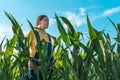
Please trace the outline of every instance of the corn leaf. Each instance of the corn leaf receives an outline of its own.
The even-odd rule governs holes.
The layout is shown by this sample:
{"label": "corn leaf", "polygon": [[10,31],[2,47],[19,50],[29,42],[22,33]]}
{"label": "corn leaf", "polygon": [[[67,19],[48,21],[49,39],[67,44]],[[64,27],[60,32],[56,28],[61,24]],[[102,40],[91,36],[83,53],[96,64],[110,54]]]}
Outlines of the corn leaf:
{"label": "corn leaf", "polygon": [[18,34],[16,35],[18,36],[22,39],[24,39],[24,35],[20,26],[16,20],[12,15],[7,13],[6,11],[5,14],[11,22],[12,24],[12,28],[14,33]]}
{"label": "corn leaf", "polygon": [[17,35],[15,33],[14,35],[10,41],[9,46],[8,44],[5,52],[6,54],[6,58],[7,58],[11,55],[13,54],[14,46],[17,40]]}
{"label": "corn leaf", "polygon": [[57,26],[62,38],[65,43],[67,47],[71,45],[70,44],[68,36],[62,24],[58,18],[59,17],[55,14],[56,19],[57,23]]}
{"label": "corn leaf", "polygon": [[91,23],[87,14],[87,22],[89,33],[90,39],[93,40],[97,38],[97,36],[93,28],[92,27]]}
{"label": "corn leaf", "polygon": [[116,30],[117,32],[118,30],[118,29],[114,22],[108,17],[107,17],[112,24]]}
{"label": "corn leaf", "polygon": [[75,30],[73,26],[67,18],[62,16],[63,17],[61,17],[64,22],[67,26],[68,27],[68,31],[72,37],[74,36],[75,32]]}

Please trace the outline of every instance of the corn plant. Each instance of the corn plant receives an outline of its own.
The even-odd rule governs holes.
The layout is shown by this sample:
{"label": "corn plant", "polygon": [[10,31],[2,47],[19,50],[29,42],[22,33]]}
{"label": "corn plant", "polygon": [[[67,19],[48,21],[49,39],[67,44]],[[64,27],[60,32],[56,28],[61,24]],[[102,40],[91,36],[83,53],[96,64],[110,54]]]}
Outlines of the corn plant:
{"label": "corn plant", "polygon": [[[87,19],[88,29],[89,34],[89,38],[90,38],[87,44],[88,45],[84,45],[84,44],[80,42],[80,32],[76,32],[71,23],[64,17],[60,17],[63,21],[68,27],[68,34],[65,30],[57,15],[56,14],[56,19],[58,27],[58,29],[61,35],[63,40],[66,45],[66,48],[63,49],[67,50],[71,53],[73,61],[70,60],[69,63],[71,66],[72,67],[75,78],[75,80],[115,80],[119,80],[119,78],[118,71],[115,69],[119,69],[114,67],[116,66],[115,62],[116,58],[114,56],[119,54],[117,53],[119,50],[119,43],[117,46],[117,51],[114,51],[115,45],[117,44],[111,44],[111,42],[109,34],[105,34],[104,31],[98,31],[92,27],[92,26],[88,17],[87,15]],[[117,33],[120,33],[118,32],[119,30],[119,25],[118,28],[116,27],[115,27],[117,30]],[[116,40],[118,41],[119,36],[117,36]],[[71,51],[71,46],[73,47]],[[119,60],[119,58],[116,59]],[[112,20],[111,22],[113,23]]]}
{"label": "corn plant", "polygon": [[[51,55],[47,57],[47,52],[46,47],[47,49],[47,43],[45,40],[41,40],[41,42],[46,45],[40,46],[40,41],[35,29],[29,20],[28,21],[29,24],[31,28],[35,35],[38,45],[36,46],[36,50],[39,54],[39,59],[34,60],[38,61],[40,66],[38,66],[33,63],[35,67],[35,72],[37,75],[37,80],[39,80],[39,72],[40,70],[43,77],[43,80],[48,80],[50,71],[48,71],[49,66],[53,66],[53,80],[119,80],[120,78],[120,64],[119,66],[120,60],[120,27],[119,23],[117,26],[109,17],[108,19],[116,30],[117,34],[115,38],[112,39],[116,42],[113,43],[109,34],[104,32],[106,31],[105,30],[99,31],[94,28],[93,27],[87,15],[87,23],[89,36],[87,44],[82,43],[82,41],[81,41],[84,37],[82,32],[77,32],[74,28],[74,27],[69,20],[65,17],[62,16],[58,17],[55,13],[55,17],[58,29],[60,34],[58,38],[54,38],[53,50]],[[30,45],[31,37],[25,37],[22,31],[21,27],[12,15],[5,12],[5,14],[11,22],[12,24],[13,33],[13,37],[9,40],[5,38],[4,38],[0,45],[0,79],[5,80],[26,80],[25,75],[27,72],[28,66],[27,64],[28,60],[32,60],[29,56],[29,49]],[[50,60],[54,55],[55,64],[50,64]],[[67,31],[64,27],[61,21],[67,25]],[[6,39],[6,43],[4,45],[3,43]]]}

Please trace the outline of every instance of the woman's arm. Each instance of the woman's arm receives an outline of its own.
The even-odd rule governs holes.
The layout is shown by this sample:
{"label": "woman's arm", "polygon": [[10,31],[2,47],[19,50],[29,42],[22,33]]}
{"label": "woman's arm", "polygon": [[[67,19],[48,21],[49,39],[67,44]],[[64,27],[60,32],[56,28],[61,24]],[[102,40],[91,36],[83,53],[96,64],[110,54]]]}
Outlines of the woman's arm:
{"label": "woman's arm", "polygon": [[[35,36],[32,30],[28,32],[26,36],[28,38],[30,38],[30,45],[29,49],[30,55],[29,55],[31,59],[33,59],[35,55],[36,49],[35,48],[36,44],[35,39],[36,41]],[[30,69],[34,69],[34,65],[32,63],[30,59],[28,62],[28,64],[30,68]]]}

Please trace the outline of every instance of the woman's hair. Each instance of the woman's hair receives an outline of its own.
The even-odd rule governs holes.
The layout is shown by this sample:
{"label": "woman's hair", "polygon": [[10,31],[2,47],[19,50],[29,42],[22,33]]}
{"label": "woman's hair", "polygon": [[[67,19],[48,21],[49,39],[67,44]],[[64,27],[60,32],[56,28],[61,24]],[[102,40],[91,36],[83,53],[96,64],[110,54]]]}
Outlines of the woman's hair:
{"label": "woman's hair", "polygon": [[39,17],[38,15],[36,22],[36,26],[38,26],[40,21],[45,17],[48,17],[45,15],[40,15]]}

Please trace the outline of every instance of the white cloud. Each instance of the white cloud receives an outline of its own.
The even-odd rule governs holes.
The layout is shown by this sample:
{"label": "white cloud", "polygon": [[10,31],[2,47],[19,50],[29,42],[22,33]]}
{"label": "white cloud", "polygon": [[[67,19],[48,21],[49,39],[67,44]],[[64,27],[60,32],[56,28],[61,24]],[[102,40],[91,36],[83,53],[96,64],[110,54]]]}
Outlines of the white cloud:
{"label": "white cloud", "polygon": [[86,23],[85,13],[85,9],[84,8],[80,8],[80,12],[81,13],[77,14],[73,12],[68,11],[64,12],[65,15],[70,21],[74,26],[78,26],[78,27]]}
{"label": "white cloud", "polygon": [[112,8],[104,11],[102,15],[103,16],[108,16],[118,12],[120,12],[120,7],[115,7],[117,8]]}
{"label": "white cloud", "polygon": [[[85,7],[80,7],[78,10],[79,13],[68,11],[63,11],[65,12],[59,11],[57,11],[57,15],[58,14],[61,16],[62,15],[66,17],[66,18],[70,20],[70,22],[74,25],[72,26],[77,26],[78,27],[84,25],[82,24],[86,24],[86,15],[89,10],[96,8],[98,8],[98,6],[92,5],[93,6]],[[54,19],[50,19],[50,26],[55,23],[55,19],[53,18]],[[66,26],[65,25],[65,27],[66,27]]]}
{"label": "white cloud", "polygon": [[12,31],[12,27],[4,26],[5,25],[0,25],[0,43],[2,41],[5,36],[7,37],[5,38],[9,38],[13,35]]}
{"label": "white cloud", "polygon": [[53,18],[48,19],[50,20],[49,26],[53,25],[55,23],[55,19]]}
{"label": "white cloud", "polygon": [[85,15],[85,8],[81,7],[80,9],[79,7],[80,13],[81,15]]}
{"label": "white cloud", "polygon": [[120,7],[115,7],[113,8],[104,10],[104,11],[100,13],[102,14],[92,14],[95,16],[92,16],[91,21],[94,21],[101,18],[108,16],[110,16],[116,13],[120,12]]}
{"label": "white cloud", "polygon": [[[99,6],[91,5],[93,6],[85,7],[80,7],[79,9],[79,13],[69,11],[61,12],[57,12],[61,15],[63,15],[70,20],[70,22],[74,25],[72,26],[77,26],[78,27],[83,25],[86,24],[86,14],[88,13],[90,13],[88,14],[93,13],[93,12],[90,12],[90,10],[95,10],[93,9],[99,8]],[[102,12],[100,13],[102,14],[96,14],[94,11],[94,13],[95,14],[89,15],[93,17],[89,18],[92,20],[90,21],[93,21],[97,19],[99,19],[106,16],[109,16],[116,13],[120,12],[120,7],[116,7],[114,8],[108,9]],[[50,24],[54,24],[55,23],[55,19],[51,19],[50,22],[51,20]]]}

